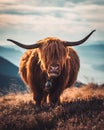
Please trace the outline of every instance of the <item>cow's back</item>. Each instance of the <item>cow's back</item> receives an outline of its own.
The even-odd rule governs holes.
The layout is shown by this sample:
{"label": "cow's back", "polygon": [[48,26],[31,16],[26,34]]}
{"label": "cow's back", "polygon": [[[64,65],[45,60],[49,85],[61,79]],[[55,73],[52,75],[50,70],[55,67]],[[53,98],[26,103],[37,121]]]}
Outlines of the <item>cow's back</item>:
{"label": "cow's back", "polygon": [[80,61],[78,56],[76,52],[73,48],[68,48],[69,53],[68,51],[70,59],[70,68],[71,66],[69,76],[69,81],[67,87],[68,87],[72,86],[75,81],[76,81],[78,73],[80,66]]}

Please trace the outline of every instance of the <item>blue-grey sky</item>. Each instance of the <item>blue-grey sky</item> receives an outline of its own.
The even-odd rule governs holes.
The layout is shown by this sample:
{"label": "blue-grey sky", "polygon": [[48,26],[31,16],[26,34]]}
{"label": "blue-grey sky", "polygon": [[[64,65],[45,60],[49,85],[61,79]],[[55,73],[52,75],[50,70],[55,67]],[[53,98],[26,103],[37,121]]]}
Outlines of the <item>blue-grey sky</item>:
{"label": "blue-grey sky", "polygon": [[45,37],[49,36],[53,36],[58,37],[65,40],[69,40],[71,41],[78,40],[80,39],[91,31],[91,30],[95,29],[97,30],[95,34],[90,38],[90,41],[93,41],[104,40],[104,11],[104,1],[102,0],[73,0],[0,0],[0,44],[7,44],[9,43],[5,40],[8,38],[12,38],[16,40],[22,41],[27,44],[32,43]]}

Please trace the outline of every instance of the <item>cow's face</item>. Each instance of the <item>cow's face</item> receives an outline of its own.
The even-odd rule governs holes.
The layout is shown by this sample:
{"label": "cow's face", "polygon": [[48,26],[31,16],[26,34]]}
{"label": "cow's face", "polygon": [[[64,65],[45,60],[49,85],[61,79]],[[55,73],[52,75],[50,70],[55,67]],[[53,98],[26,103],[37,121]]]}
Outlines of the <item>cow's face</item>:
{"label": "cow's face", "polygon": [[61,41],[58,39],[54,39],[56,38],[50,40],[46,39],[46,42],[45,40],[43,45],[42,43],[42,45],[39,49],[39,57],[41,64],[42,69],[45,70],[49,78],[50,77],[55,78],[59,76],[60,76],[62,70],[64,65],[65,65],[67,56],[68,55],[67,52],[67,47],[64,46],[62,42],[63,41]]}

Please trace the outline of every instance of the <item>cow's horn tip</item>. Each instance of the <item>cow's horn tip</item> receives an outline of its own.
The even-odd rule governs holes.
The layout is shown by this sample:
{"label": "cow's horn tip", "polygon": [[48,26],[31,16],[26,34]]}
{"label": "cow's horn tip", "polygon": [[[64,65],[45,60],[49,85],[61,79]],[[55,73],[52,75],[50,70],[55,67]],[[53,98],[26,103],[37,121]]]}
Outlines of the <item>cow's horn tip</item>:
{"label": "cow's horn tip", "polygon": [[95,32],[97,30],[95,29],[91,32]]}
{"label": "cow's horn tip", "polygon": [[10,41],[12,39],[7,39],[5,40]]}

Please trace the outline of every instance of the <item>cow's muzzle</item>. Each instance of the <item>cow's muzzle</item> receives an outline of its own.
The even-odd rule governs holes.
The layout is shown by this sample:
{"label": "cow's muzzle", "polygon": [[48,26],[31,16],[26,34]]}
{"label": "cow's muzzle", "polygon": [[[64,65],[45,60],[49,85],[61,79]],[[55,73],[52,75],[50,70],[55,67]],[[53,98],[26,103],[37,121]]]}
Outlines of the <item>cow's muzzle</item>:
{"label": "cow's muzzle", "polygon": [[48,75],[50,78],[54,78],[59,76],[61,72],[61,70],[59,66],[60,65],[55,65],[57,66],[50,66],[48,73]]}

